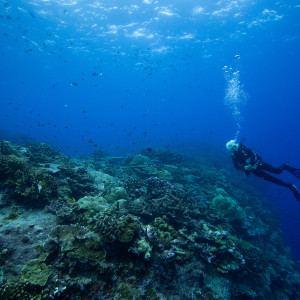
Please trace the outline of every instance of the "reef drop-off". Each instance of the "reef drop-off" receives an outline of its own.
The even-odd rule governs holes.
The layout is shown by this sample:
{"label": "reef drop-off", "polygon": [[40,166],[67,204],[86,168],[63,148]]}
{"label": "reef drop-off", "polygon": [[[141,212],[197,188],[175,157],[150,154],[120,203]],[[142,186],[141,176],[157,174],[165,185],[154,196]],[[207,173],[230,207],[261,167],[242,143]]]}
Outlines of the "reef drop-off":
{"label": "reef drop-off", "polygon": [[260,194],[234,174],[232,170],[206,155],[191,158],[168,150],[143,150],[138,153],[120,157],[111,157],[101,152],[75,158],[70,158],[42,143],[33,143],[26,145],[15,145],[6,140],[0,143],[0,299],[218,299],[300,299],[300,267],[283,245],[283,240],[274,215]]}

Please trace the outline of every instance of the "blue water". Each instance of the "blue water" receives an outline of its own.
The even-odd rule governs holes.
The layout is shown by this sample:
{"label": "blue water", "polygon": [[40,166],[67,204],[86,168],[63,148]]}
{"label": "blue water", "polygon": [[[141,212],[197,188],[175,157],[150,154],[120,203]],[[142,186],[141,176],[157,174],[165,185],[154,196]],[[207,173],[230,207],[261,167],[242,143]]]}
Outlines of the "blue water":
{"label": "blue water", "polygon": [[[248,1],[244,0],[198,1],[151,0],[137,1],[47,0],[17,1],[1,1],[0,6],[0,86],[1,98],[0,129],[23,137],[24,143],[31,137],[38,141],[47,143],[71,156],[92,152],[99,149],[118,155],[148,147],[171,147],[207,143],[218,148],[234,137],[246,138],[246,144],[260,150],[265,161],[275,165],[288,161],[291,165],[300,166],[299,148],[300,82],[299,78],[300,62],[300,6],[298,1]],[[278,211],[286,241],[296,259],[300,260],[300,205],[289,191],[264,181],[270,204]],[[226,101],[226,94],[231,83],[224,69],[225,65],[231,73],[238,72],[230,102]],[[297,179],[282,173],[281,179],[297,183]]]}

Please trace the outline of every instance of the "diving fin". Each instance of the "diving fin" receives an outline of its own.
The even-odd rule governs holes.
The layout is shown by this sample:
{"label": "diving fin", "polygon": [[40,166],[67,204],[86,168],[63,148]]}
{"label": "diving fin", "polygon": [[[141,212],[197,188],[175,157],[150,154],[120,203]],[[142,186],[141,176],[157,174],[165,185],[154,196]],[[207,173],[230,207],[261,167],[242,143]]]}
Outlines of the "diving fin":
{"label": "diving fin", "polygon": [[290,187],[291,190],[298,201],[300,201],[300,192],[298,188],[293,184],[291,184]]}

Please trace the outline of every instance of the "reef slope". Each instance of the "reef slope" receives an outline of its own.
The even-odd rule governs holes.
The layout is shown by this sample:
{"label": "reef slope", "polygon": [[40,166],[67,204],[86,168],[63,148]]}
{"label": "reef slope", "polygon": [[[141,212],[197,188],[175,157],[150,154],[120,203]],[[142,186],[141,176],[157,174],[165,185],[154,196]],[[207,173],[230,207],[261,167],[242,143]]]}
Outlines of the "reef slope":
{"label": "reef slope", "polygon": [[84,157],[70,158],[52,149],[48,144],[36,143],[25,145],[14,145],[7,141],[0,141],[0,299],[258,299],[300,299],[300,282],[299,263],[293,261],[289,252],[283,245],[283,240],[274,215],[260,194],[253,188],[248,186],[217,160],[206,155],[190,158],[170,151],[149,149],[124,157],[109,157],[100,151]]}

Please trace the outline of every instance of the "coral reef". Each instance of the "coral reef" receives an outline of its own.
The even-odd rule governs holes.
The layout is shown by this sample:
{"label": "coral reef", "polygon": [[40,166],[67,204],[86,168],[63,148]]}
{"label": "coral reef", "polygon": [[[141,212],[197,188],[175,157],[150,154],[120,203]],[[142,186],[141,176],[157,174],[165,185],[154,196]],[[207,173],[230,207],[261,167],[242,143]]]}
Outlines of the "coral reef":
{"label": "coral reef", "polygon": [[164,150],[146,149],[137,154],[121,157],[109,157],[101,150],[89,156],[70,158],[54,150],[46,144],[15,145],[3,140],[0,144],[0,295],[1,299],[209,299],[300,299],[300,267],[285,247],[274,215],[261,195],[253,188],[248,186],[215,158],[203,152],[203,156],[190,157]]}
{"label": "coral reef", "polygon": [[37,259],[34,259],[28,262],[22,271],[22,276],[23,280],[28,282],[32,284],[32,285],[36,285],[45,286],[49,277],[51,274],[51,268],[44,263],[47,255],[46,253],[46,257],[44,254],[41,258]]}
{"label": "coral reef", "polygon": [[17,151],[13,145],[8,141],[0,141],[0,154],[3,155],[13,155],[17,156],[19,155]]}
{"label": "coral reef", "polygon": [[38,171],[34,171],[27,162],[21,159],[14,156],[8,156],[0,155],[0,182],[4,182],[8,186],[14,188],[16,193],[20,196],[32,200],[42,200],[40,201],[49,200],[57,195],[57,185],[56,181],[54,177],[48,174]]}
{"label": "coral reef", "polygon": [[26,151],[25,154],[28,158],[31,163],[34,164],[41,165],[39,164],[49,163],[53,162],[60,156],[58,152],[53,149],[48,145],[44,143],[31,143],[26,147]]}

